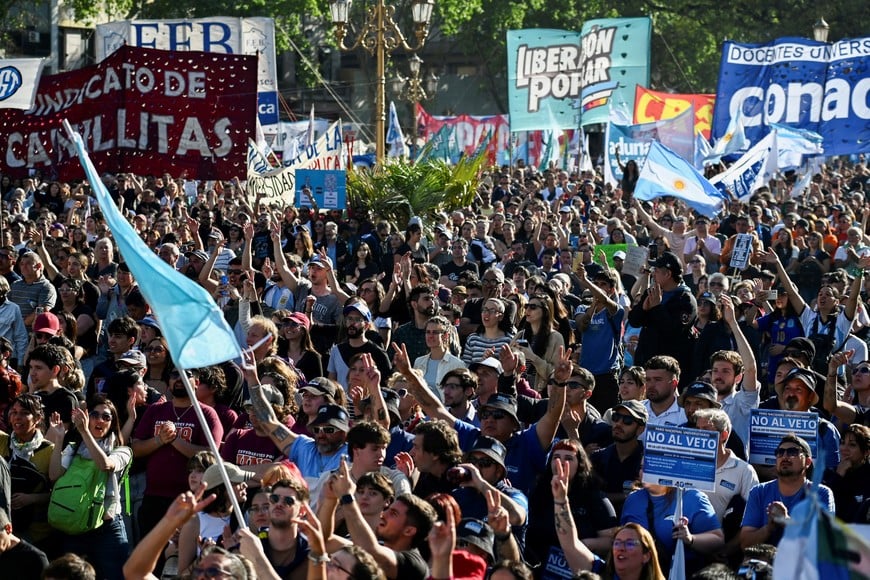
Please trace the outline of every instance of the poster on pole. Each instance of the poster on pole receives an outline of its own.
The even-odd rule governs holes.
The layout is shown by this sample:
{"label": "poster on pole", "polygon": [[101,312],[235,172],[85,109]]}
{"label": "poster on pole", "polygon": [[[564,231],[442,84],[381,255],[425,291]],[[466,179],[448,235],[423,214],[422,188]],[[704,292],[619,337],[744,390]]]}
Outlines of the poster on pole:
{"label": "poster on pole", "polygon": [[715,491],[715,475],[717,459],[719,432],[682,427],[658,425],[647,425],[645,434],[643,472],[643,483],[696,489],[710,492]]}
{"label": "poster on pole", "polygon": [[753,250],[753,237],[749,234],[737,234],[737,236],[732,253],[731,259],[729,265],[730,268],[735,268],[742,271],[748,267],[750,258]]}
{"label": "poster on pole", "polygon": [[793,434],[807,441],[810,446],[813,458],[817,458],[818,450],[818,434],[819,418],[817,413],[807,412],[759,409],[751,409],[750,413],[749,450],[749,462],[753,464],[768,465],[776,465],[775,452],[783,437],[788,434]]}

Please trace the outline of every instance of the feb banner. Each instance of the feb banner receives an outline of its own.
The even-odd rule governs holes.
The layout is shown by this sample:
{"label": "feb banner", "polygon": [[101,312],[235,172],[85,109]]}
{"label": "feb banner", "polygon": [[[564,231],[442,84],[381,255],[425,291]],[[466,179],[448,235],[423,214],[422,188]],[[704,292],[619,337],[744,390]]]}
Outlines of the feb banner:
{"label": "feb banner", "polygon": [[635,108],[635,85],[649,85],[651,22],[649,17],[634,18],[620,18],[598,19],[585,22],[581,30],[581,67],[582,73],[581,110],[581,122],[584,127],[592,124],[608,122],[611,103],[626,107],[629,112]]}
{"label": "feb banner", "polygon": [[[324,170],[345,170],[345,156],[343,152],[342,130],[340,121],[336,121],[311,145],[304,147],[295,159],[283,161],[289,166],[260,174],[255,169],[255,165],[249,164],[247,173],[248,177],[246,189],[250,197],[262,197],[266,199],[281,199],[286,204],[294,204],[296,192],[296,172],[301,169]],[[257,157],[252,153],[249,158],[253,161]]]}
{"label": "feb banner", "polygon": [[529,29],[507,31],[508,69],[508,96],[510,113],[511,131],[523,131],[549,128],[554,124],[563,129],[578,127],[580,122],[579,113],[579,101],[584,75],[579,34],[571,31],[547,29]]}
{"label": "feb banner", "polygon": [[695,132],[703,135],[705,139],[709,140],[711,135],[711,128],[715,99],[715,95],[709,94],[674,94],[650,90],[638,85],[635,90],[634,123],[639,124],[669,119],[677,116],[690,108],[694,108],[695,122]]}
{"label": "feb banner", "polygon": [[247,137],[254,135],[256,102],[256,56],[180,53],[123,46],[100,64],[66,73],[42,77],[33,107],[26,112],[9,109],[0,109],[0,173],[26,178],[29,169],[38,169],[49,179],[69,180],[81,178],[83,174],[74,146],[60,126],[64,117],[80,132],[93,161],[101,172],[127,171],[140,174],[157,174],[164,172],[193,179],[230,179],[246,174]]}
{"label": "feb banner", "polygon": [[741,44],[727,41],[723,47],[713,124],[713,136],[717,138],[725,134],[730,120],[740,112],[743,117],[746,136],[755,144],[771,130],[771,124],[783,124],[798,129],[813,131],[822,135],[825,155],[870,153],[870,38],[849,39],[830,44],[799,38],[781,38],[766,44]]}
{"label": "feb banner", "polygon": [[27,110],[34,104],[36,90],[44,64],[44,59],[38,58],[30,59],[0,59],[0,108],[5,108]]}
{"label": "feb banner", "polygon": [[261,125],[267,126],[279,122],[274,20],[266,17],[239,18],[235,17],[210,17],[210,18],[176,20],[142,20],[118,21],[97,25],[94,41],[97,62],[101,61],[123,45],[174,51],[198,51],[222,54],[239,54],[256,56],[258,101],[257,108]]}

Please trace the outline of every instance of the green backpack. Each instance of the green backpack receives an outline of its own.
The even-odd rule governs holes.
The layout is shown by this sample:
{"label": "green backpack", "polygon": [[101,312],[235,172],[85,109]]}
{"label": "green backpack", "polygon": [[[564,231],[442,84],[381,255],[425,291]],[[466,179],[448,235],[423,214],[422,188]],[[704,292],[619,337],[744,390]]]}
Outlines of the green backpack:
{"label": "green backpack", "polygon": [[[48,511],[48,521],[51,526],[64,533],[76,535],[97,529],[104,524],[106,488],[109,472],[97,469],[94,461],[76,454],[66,472],[57,480],[51,493]],[[128,465],[119,481],[127,480]]]}

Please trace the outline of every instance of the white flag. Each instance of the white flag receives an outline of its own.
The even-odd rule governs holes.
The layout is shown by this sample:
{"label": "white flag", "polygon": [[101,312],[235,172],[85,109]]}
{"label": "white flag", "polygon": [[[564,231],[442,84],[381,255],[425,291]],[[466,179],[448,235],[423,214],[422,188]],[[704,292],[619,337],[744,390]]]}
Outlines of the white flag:
{"label": "white flag", "polygon": [[28,110],[33,106],[39,81],[44,63],[44,58],[32,59],[0,59],[0,108],[6,108]]}
{"label": "white flag", "polygon": [[391,101],[389,111],[389,125],[386,138],[387,143],[390,144],[389,157],[401,157],[407,155],[407,150],[404,137],[398,117],[394,102]]}

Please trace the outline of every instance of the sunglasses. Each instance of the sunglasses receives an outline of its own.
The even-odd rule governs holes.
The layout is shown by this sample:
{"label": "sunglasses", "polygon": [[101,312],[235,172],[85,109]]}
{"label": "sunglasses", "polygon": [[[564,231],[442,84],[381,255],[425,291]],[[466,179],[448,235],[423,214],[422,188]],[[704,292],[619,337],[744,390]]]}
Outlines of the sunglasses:
{"label": "sunglasses", "polygon": [[287,507],[292,507],[299,501],[295,497],[289,496],[283,496],[273,493],[268,496],[269,501],[273,504],[278,504],[283,502]]}
{"label": "sunglasses", "polygon": [[467,462],[480,468],[488,468],[498,464],[496,461],[490,458],[486,457],[478,458],[474,457],[470,457]]}
{"label": "sunglasses", "polygon": [[106,422],[110,422],[113,418],[112,414],[106,412],[102,413],[97,411],[89,411],[89,417],[93,419],[100,419]]}
{"label": "sunglasses", "polygon": [[870,373],[870,367],[866,366],[863,366],[853,370],[853,374],[866,374]]}
{"label": "sunglasses", "polygon": [[150,347],[143,349],[142,348],[142,352],[147,353],[160,353],[165,351],[166,350],[164,347],[160,346],[156,346],[154,347]]}
{"label": "sunglasses", "polygon": [[621,422],[626,425],[632,425],[636,423],[637,419],[633,416],[620,413],[612,413],[611,418],[613,422]]}
{"label": "sunglasses", "polygon": [[785,456],[794,458],[804,454],[803,450],[797,447],[790,447],[788,448],[780,448],[776,449],[775,454],[776,458],[780,458]]}
{"label": "sunglasses", "polygon": [[483,410],[479,412],[479,416],[481,420],[486,420],[490,418],[496,420],[500,420],[510,416],[509,414],[504,411],[500,410]]}
{"label": "sunglasses", "polygon": [[330,435],[335,433],[339,429],[329,426],[324,427],[311,427],[311,431],[315,434],[326,434]]}
{"label": "sunglasses", "polygon": [[232,269],[228,270],[227,269],[227,274],[230,275],[241,275],[243,272],[243,270],[239,270]]}
{"label": "sunglasses", "polygon": [[579,389],[587,389],[588,387],[583,383],[579,381],[569,381],[567,384],[568,389],[574,390]]}
{"label": "sunglasses", "polygon": [[286,321],[282,323],[282,327],[287,328],[296,328],[300,326],[298,322],[290,320],[291,321]]}
{"label": "sunglasses", "polygon": [[535,310],[543,308],[540,305],[532,303],[530,303],[525,306],[526,310]]}

